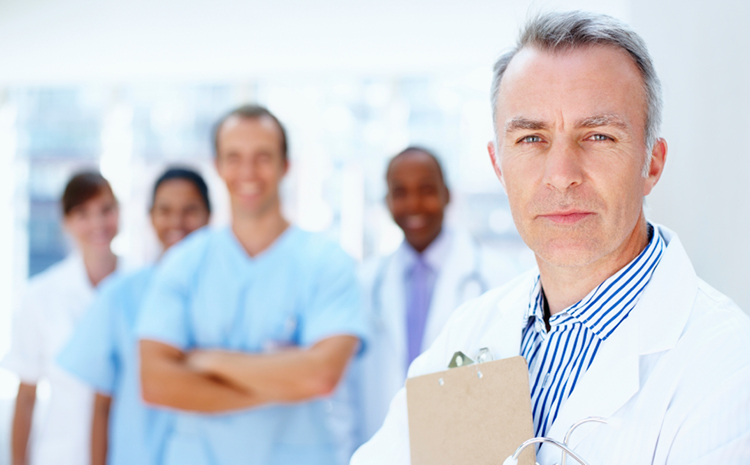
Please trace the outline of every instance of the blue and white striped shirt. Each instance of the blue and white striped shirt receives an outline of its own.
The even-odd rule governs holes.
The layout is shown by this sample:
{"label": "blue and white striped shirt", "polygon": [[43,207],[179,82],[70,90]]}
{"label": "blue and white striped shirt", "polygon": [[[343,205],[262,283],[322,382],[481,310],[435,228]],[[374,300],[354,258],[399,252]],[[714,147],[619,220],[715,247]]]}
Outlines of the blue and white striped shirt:
{"label": "blue and white striped shirt", "polygon": [[637,303],[659,262],[665,249],[665,243],[653,226],[649,224],[650,242],[641,254],[615,274],[603,282],[577,303],[549,318],[550,331],[547,331],[544,316],[545,301],[538,276],[530,298],[527,326],[524,330],[521,346],[521,352],[528,362],[530,379],[532,408],[535,433],[538,437],[545,435],[555,420],[561,408],[593,361],[602,342],[606,340],[628,316]]}

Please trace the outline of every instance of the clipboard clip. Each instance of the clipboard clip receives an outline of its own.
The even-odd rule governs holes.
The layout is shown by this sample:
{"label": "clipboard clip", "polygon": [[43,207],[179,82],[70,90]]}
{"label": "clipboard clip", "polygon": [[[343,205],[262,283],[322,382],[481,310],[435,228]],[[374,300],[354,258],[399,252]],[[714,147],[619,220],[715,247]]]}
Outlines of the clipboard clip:
{"label": "clipboard clip", "polygon": [[448,369],[471,365],[477,363],[482,363],[495,360],[488,348],[485,347],[478,350],[474,360],[473,360],[460,350],[454,353],[448,365]]}

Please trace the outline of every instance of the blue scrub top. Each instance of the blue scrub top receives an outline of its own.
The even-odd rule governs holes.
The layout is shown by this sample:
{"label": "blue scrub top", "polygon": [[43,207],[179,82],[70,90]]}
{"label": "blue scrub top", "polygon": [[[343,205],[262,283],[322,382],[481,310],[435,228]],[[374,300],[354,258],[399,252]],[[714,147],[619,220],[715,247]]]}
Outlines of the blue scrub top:
{"label": "blue scrub top", "polygon": [[[364,341],[366,324],[360,308],[360,301],[353,260],[336,245],[320,234],[306,232],[291,226],[265,251],[252,258],[245,252],[229,227],[218,230],[201,230],[172,249],[163,259],[144,303],[138,326],[139,338],[159,341],[185,351],[197,348],[216,348],[258,353],[283,345],[309,347],[321,340],[335,335],[354,335]],[[180,411],[167,445],[164,463],[168,465],[264,465],[291,464],[328,465],[337,463],[337,440],[331,428],[331,402],[325,398],[302,403],[269,405],[227,414],[204,415]]]}
{"label": "blue scrub top", "polygon": [[135,464],[156,465],[161,463],[165,439],[172,426],[174,417],[172,413],[147,406],[141,399],[137,342],[135,327],[142,301],[155,272],[154,267],[148,267],[134,273],[114,276],[102,283],[93,304],[79,322],[70,340],[58,357],[58,364],[93,387],[97,391],[113,398],[110,410],[108,456],[108,465],[131,465]]}

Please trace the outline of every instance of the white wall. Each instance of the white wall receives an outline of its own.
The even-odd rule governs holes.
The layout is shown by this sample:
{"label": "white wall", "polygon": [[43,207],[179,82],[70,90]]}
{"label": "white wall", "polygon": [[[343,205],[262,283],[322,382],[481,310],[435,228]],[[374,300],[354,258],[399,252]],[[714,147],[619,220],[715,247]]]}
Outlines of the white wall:
{"label": "white wall", "polygon": [[489,67],[497,54],[511,43],[528,10],[580,8],[606,12],[630,22],[646,38],[665,86],[666,102],[664,132],[671,147],[665,176],[649,200],[652,217],[679,232],[701,276],[750,311],[750,241],[750,205],[745,188],[750,159],[746,138],[750,128],[750,29],[747,25],[750,7],[746,1],[721,0],[706,2],[700,0],[516,1],[480,0],[462,2],[434,0],[360,2],[341,0],[216,1],[180,0],[133,0],[126,2],[94,0],[6,0],[0,3],[0,85],[184,80],[237,80],[265,75],[314,74],[323,76],[338,73],[399,75],[465,67]]}
{"label": "white wall", "polygon": [[512,43],[518,27],[530,7],[585,8],[622,16],[627,14],[627,0],[565,0],[549,2],[498,0],[389,0],[367,1],[335,0],[268,0],[128,0],[3,0],[0,4],[0,82],[37,82],[52,83],[70,81],[154,79],[220,80],[249,78],[261,74],[354,72],[359,73],[417,73],[460,66],[488,66],[500,51]]}
{"label": "white wall", "polygon": [[750,53],[750,1],[730,1],[672,0],[668,1],[632,0],[632,25],[643,35],[649,46],[665,89],[664,133],[669,145],[668,160],[664,176],[649,200],[652,218],[678,232],[699,275],[716,288],[732,297],[746,312],[750,311]]}

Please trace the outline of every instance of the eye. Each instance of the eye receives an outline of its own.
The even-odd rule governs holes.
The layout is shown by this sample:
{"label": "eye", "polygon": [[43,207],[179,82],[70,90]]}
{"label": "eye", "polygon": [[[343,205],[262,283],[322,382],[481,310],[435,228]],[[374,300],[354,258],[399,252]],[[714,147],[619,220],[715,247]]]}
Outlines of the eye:
{"label": "eye", "polygon": [[589,139],[595,141],[600,142],[598,141],[603,141],[614,140],[610,137],[602,134],[595,134],[591,136],[590,135]]}
{"label": "eye", "polygon": [[536,135],[529,135],[521,138],[518,142],[521,143],[537,143],[542,142],[542,138],[540,136]]}
{"label": "eye", "polygon": [[422,185],[424,186],[420,186],[419,190],[422,195],[432,195],[437,194],[438,190],[436,186],[430,185]]}
{"label": "eye", "polygon": [[402,188],[395,188],[391,190],[391,196],[394,198],[400,198],[405,196],[406,194],[406,190]]}

